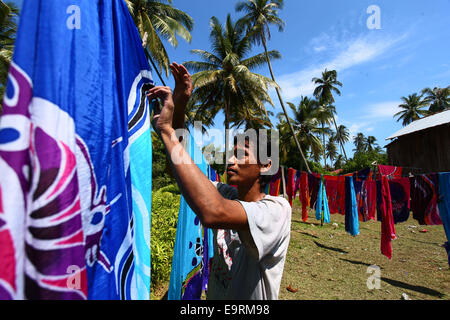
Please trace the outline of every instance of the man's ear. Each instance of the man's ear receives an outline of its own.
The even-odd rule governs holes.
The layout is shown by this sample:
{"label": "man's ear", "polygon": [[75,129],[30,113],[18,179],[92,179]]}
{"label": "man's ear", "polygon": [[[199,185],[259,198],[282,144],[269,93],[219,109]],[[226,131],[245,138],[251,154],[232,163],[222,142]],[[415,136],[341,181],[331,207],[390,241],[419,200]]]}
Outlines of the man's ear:
{"label": "man's ear", "polygon": [[273,160],[269,159],[267,164],[261,164],[260,167],[260,172],[261,174],[269,172],[272,166],[272,161]]}

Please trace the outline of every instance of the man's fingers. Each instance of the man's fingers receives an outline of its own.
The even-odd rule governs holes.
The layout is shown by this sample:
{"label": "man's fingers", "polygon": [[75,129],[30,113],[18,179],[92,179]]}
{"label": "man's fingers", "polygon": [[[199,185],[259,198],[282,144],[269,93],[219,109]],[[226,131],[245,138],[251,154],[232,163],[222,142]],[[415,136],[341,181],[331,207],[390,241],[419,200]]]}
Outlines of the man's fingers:
{"label": "man's fingers", "polygon": [[169,66],[171,70],[173,76],[176,81],[180,79],[180,73],[178,69],[175,65],[174,66],[173,64]]}
{"label": "man's fingers", "polygon": [[183,75],[188,75],[186,76],[190,77],[190,75],[187,69],[184,65],[179,65],[180,71]]}

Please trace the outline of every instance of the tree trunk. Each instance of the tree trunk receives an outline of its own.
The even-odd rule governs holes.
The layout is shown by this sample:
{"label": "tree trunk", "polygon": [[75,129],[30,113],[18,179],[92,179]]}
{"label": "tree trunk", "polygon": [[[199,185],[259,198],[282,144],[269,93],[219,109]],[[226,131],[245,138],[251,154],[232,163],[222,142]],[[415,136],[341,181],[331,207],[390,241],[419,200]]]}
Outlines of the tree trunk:
{"label": "tree trunk", "polygon": [[322,130],[323,150],[324,166],[324,170],[326,167],[326,153],[325,136],[324,128],[324,124],[322,121]]}
{"label": "tree trunk", "polygon": [[[311,173],[311,171],[305,157],[298,140],[292,125],[290,121],[284,104],[279,90],[276,86],[277,97],[278,96],[280,103],[286,118],[287,122],[288,123],[298,149],[306,166],[308,172]],[[267,61],[270,73],[273,81],[276,82],[275,79],[272,68],[266,44],[265,37],[266,36],[262,35],[262,41],[264,48]]]}

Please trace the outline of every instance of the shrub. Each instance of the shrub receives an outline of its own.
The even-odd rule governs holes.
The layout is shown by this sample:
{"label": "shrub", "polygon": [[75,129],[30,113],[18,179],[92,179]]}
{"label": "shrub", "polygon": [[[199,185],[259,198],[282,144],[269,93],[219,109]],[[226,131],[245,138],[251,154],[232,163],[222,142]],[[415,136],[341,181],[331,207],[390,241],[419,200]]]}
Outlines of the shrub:
{"label": "shrub", "polygon": [[180,193],[177,185],[169,185],[153,192],[152,197],[151,235],[151,285],[153,288],[169,280],[170,276],[172,259],[175,240],[177,223],[180,200]]}

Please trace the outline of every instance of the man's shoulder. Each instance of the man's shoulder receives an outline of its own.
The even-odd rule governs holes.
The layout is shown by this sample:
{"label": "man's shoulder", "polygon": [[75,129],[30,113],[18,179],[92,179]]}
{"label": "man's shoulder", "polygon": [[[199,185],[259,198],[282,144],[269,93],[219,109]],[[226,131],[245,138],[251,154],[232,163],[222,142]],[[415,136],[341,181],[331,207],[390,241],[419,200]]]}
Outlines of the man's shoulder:
{"label": "man's shoulder", "polygon": [[281,205],[281,206],[289,211],[291,211],[292,210],[290,205],[288,201],[282,196],[275,196],[267,195],[260,201],[269,201],[277,203]]}

